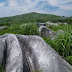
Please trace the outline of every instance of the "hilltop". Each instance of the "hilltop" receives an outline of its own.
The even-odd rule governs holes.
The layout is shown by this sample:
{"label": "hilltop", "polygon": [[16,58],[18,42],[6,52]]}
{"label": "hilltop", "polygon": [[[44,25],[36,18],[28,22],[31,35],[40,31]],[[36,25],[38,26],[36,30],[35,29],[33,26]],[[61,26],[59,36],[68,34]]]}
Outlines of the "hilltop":
{"label": "hilltop", "polygon": [[29,13],[15,16],[9,17],[0,18],[0,25],[4,25],[5,23],[5,25],[16,24],[20,24],[27,23],[32,22],[30,23],[39,22],[45,22],[55,18],[60,18],[62,17],[50,14],[44,14],[33,12],[31,13]]}
{"label": "hilltop", "polygon": [[9,17],[0,18],[0,26],[5,25],[18,24],[31,23],[35,23],[36,22],[40,23],[41,21],[41,23],[49,21],[54,22],[67,22],[68,24],[72,23],[72,17],[70,17],[58,16],[51,14],[44,14],[33,12],[32,13],[28,13],[20,15],[13,16]]}

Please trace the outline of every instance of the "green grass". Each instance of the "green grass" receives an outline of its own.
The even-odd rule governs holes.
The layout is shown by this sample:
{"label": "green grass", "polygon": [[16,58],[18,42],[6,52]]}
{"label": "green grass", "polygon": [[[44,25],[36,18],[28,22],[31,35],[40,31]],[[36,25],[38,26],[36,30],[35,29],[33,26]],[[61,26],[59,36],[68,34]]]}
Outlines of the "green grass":
{"label": "green grass", "polygon": [[58,26],[49,26],[49,28],[55,31],[60,30],[60,29],[64,31],[64,33],[62,34],[58,34],[58,38],[54,39],[56,40],[51,40],[48,38],[43,38],[46,42],[47,43],[59,53],[59,55],[60,55],[65,59],[72,65],[72,25],[62,25]]}
{"label": "green grass", "polygon": [[56,18],[60,18],[60,16],[58,16],[50,14],[43,14],[32,12],[33,13],[29,13],[15,16],[9,17],[0,18],[0,27],[2,25],[6,25],[19,24],[27,23],[32,22],[30,23],[41,22],[45,22],[51,19]]}
{"label": "green grass", "polygon": [[1,63],[0,70],[0,72],[5,72],[4,69],[4,64]]}
{"label": "green grass", "polygon": [[29,72],[42,72],[43,69],[39,70],[41,71],[36,71],[32,70]]}
{"label": "green grass", "polygon": [[[58,36],[55,40],[51,40],[48,38],[43,38],[45,41],[47,43],[59,53],[59,55],[60,55],[72,65],[72,23],[71,25],[72,21],[72,18],[68,17],[65,17],[63,18],[59,16],[48,14],[33,13],[35,12],[31,13],[20,15],[10,17],[0,18],[0,26],[5,26],[3,25],[7,26],[7,29],[4,29],[0,31],[0,35],[2,35],[8,33],[18,34],[27,35],[39,35],[38,31],[37,31],[39,27],[34,24],[36,22],[45,22],[49,21],[54,22],[66,22],[70,24],[68,25],[64,25],[54,26],[56,25],[46,26],[49,28],[53,30],[54,31],[62,30],[65,32],[62,34],[58,34]],[[0,68],[1,72],[2,72],[3,68],[3,66],[1,70]]]}
{"label": "green grass", "polygon": [[7,33],[19,34],[26,35],[38,35],[38,30],[37,32],[38,26],[32,23],[27,23],[27,25],[22,26],[19,24],[13,24],[7,27],[7,29],[4,29],[0,31],[0,35]]}
{"label": "green grass", "polygon": [[[47,43],[59,53],[59,55],[60,55],[72,65],[72,25],[64,25],[54,26],[56,25],[52,26],[53,25],[47,27],[51,29],[54,31],[62,30],[65,32],[62,34],[58,34],[58,37],[54,40],[52,40],[48,38],[43,38],[45,41]],[[0,35],[7,33],[19,34],[26,35],[39,35],[38,31],[37,31],[39,27],[32,23],[27,23],[22,25],[18,24],[13,24],[7,27],[8,28],[0,31]],[[3,72],[3,66],[0,70],[2,70],[0,72]],[[34,71],[32,70],[32,72],[36,72]],[[38,72],[40,72],[39,70]]]}

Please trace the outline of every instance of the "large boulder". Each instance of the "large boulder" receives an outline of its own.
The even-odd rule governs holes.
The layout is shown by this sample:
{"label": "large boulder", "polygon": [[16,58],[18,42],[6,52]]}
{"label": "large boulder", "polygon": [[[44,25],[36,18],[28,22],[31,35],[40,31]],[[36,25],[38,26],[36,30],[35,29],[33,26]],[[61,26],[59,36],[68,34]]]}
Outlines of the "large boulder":
{"label": "large boulder", "polygon": [[[17,35],[11,34],[8,34],[0,36],[0,39],[3,41],[0,41],[0,52],[2,51],[2,54],[1,54],[0,54],[0,60],[1,60],[4,55],[6,55],[6,59],[5,68],[6,72],[30,72],[28,71],[33,70],[37,72],[38,71],[42,69],[42,72],[71,72],[72,68],[72,66],[67,62],[60,56],[59,55],[55,50],[44,41],[41,37],[37,36],[33,36]],[[5,47],[6,49],[6,54],[3,55],[4,51]],[[3,56],[1,58],[1,55],[2,55]],[[4,46],[3,44],[4,42]],[[2,49],[3,47],[3,51]]]}
{"label": "large boulder", "polygon": [[50,29],[44,26],[41,26],[38,30],[40,36],[41,36],[45,38],[47,38],[54,39],[56,35],[56,33]]}

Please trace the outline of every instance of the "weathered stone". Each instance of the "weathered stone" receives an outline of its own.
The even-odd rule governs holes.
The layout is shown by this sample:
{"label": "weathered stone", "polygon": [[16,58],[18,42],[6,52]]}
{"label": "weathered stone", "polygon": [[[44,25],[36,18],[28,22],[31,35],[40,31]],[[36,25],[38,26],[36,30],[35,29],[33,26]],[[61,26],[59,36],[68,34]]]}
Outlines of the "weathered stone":
{"label": "weathered stone", "polygon": [[66,23],[62,23],[66,25],[68,24]]}
{"label": "weathered stone", "polygon": [[[7,46],[5,46],[7,50],[6,52],[7,54],[5,68],[6,72],[29,72],[31,70],[35,70],[36,72],[42,69],[42,72],[71,72],[72,68],[72,66],[67,62],[60,56],[59,55],[52,47],[45,43],[45,42],[41,37],[37,36],[31,36],[19,35],[7,34],[9,35],[5,34],[7,35],[0,36],[0,39],[4,40],[3,39],[5,40],[3,41],[0,41],[1,42],[0,45],[0,49],[1,47],[0,52],[1,52],[2,47],[4,51],[4,47],[5,43]],[[1,58],[2,53],[0,56],[0,60]],[[4,41],[4,45],[3,44]],[[2,52],[3,54],[3,51]]]}
{"label": "weathered stone", "polygon": [[72,66],[70,66],[64,59],[63,60],[61,56],[59,56],[57,52],[47,44],[46,44],[42,38],[38,36],[31,36],[17,35],[17,37],[22,46],[22,49],[23,47],[26,53],[26,56],[30,67],[34,70],[38,71],[42,69],[42,72],[70,72],[71,69],[72,71]]}
{"label": "weathered stone", "polygon": [[6,40],[7,44],[7,54],[6,67],[6,72],[22,72],[23,70],[23,64],[22,53],[21,48],[19,44],[18,40],[15,35],[11,34],[9,35],[8,36]]}
{"label": "weathered stone", "polygon": [[40,26],[44,26],[49,25],[47,26],[52,25],[58,26],[58,24],[56,23],[52,23],[49,21],[45,23],[35,23],[36,25],[40,27]]}
{"label": "weathered stone", "polygon": [[58,26],[58,24],[56,23],[52,23],[49,21],[45,23],[47,24],[45,25],[53,25]]}
{"label": "weathered stone", "polygon": [[4,53],[6,49],[5,38],[0,38],[0,65],[4,62],[5,58],[4,60]]}
{"label": "weathered stone", "polygon": [[63,24],[67,25],[67,23],[56,22],[59,24]]}
{"label": "weathered stone", "polygon": [[55,33],[58,34],[63,34],[65,32],[63,30],[59,30]]}
{"label": "weathered stone", "polygon": [[36,25],[40,27],[41,26],[46,26],[46,23],[35,23]]}
{"label": "weathered stone", "polygon": [[59,24],[63,24],[61,22],[57,22]]}
{"label": "weathered stone", "polygon": [[6,26],[0,26],[0,32],[2,29],[6,29],[8,27]]}
{"label": "weathered stone", "polygon": [[37,30],[39,31],[39,35],[45,38],[47,38],[47,37],[51,39],[54,39],[54,36],[57,34],[50,29],[45,27],[46,26],[42,26]]}

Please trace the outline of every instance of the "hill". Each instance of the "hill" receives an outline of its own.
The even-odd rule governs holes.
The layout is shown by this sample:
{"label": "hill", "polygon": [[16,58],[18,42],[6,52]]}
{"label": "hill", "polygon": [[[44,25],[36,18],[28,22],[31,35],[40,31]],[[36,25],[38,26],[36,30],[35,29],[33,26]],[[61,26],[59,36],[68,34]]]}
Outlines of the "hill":
{"label": "hill", "polygon": [[55,18],[60,18],[62,17],[50,14],[44,14],[33,12],[31,13],[29,13],[15,16],[9,17],[0,18],[0,25],[4,25],[17,24],[29,23],[32,22],[30,23],[39,22],[45,22]]}

